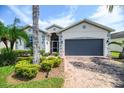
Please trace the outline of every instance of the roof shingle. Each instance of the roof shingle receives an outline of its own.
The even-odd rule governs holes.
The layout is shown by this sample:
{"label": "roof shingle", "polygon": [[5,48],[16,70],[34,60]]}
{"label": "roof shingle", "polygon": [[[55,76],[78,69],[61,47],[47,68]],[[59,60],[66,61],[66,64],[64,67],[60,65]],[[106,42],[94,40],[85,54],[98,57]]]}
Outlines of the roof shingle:
{"label": "roof shingle", "polygon": [[124,38],[124,31],[120,31],[122,32],[112,33],[111,35],[112,40],[113,39],[120,38]]}

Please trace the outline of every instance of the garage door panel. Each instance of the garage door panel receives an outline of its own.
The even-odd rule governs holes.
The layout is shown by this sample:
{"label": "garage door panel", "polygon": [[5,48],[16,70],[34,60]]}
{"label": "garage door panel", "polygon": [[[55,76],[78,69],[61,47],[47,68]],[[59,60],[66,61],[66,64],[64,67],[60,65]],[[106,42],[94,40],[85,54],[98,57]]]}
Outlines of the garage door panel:
{"label": "garage door panel", "polygon": [[101,39],[73,39],[71,40],[65,40],[65,55],[87,55],[94,56],[92,55],[101,56],[103,55],[103,40]]}

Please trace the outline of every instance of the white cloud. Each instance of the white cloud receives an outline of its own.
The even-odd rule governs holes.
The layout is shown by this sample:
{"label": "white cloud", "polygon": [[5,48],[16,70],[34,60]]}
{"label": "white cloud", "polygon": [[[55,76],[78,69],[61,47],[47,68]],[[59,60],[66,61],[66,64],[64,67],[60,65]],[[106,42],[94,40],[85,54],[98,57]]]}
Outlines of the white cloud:
{"label": "white cloud", "polygon": [[73,15],[79,7],[78,5],[70,5],[65,7],[69,8],[69,14],[72,14]]}
{"label": "white cloud", "polygon": [[[21,20],[27,24],[30,24],[31,22],[31,16],[28,16],[16,6],[7,6],[21,19],[23,19]],[[15,15],[15,17],[16,17],[16,16]]]}
{"label": "white cloud", "polygon": [[[108,26],[118,30],[118,31],[123,30],[124,30],[123,21],[124,23],[124,14],[123,16],[124,11],[120,8],[121,7],[115,6],[113,12],[111,13],[109,13],[106,6],[101,6],[99,7],[98,7],[97,11],[90,16],[89,18],[92,19],[92,20],[97,22]],[[41,20],[40,18],[39,21],[40,28],[44,30],[47,27],[53,24],[55,24],[59,25],[63,27],[65,27],[71,24],[76,21],[75,17],[74,17],[76,12],[79,7],[80,6],[75,6],[71,5],[73,6],[66,6],[67,9],[65,10],[68,10],[57,15],[55,16],[57,17],[51,17],[47,19]],[[16,15],[18,17],[25,23],[28,24],[32,24],[32,13],[31,6],[22,6],[24,7],[16,6],[9,6],[9,7]],[[0,20],[4,22],[1,18]]]}
{"label": "white cloud", "polygon": [[[65,12],[58,15],[57,16],[59,17],[54,18],[56,17],[54,17],[47,19],[43,20],[39,20],[39,22],[40,28],[44,29],[49,26],[53,24],[55,24],[59,25],[63,27],[65,27],[74,22],[75,20],[75,18],[73,17],[75,13],[75,11],[76,11],[78,7],[76,6],[68,6],[67,9],[68,7],[68,11],[65,11]],[[27,24],[32,24],[32,19],[31,14],[32,12],[29,7],[24,6],[23,8],[25,9],[21,9],[20,7],[16,6],[7,6],[21,19],[22,19],[23,22]]]}
{"label": "white cloud", "polygon": [[109,13],[107,7],[105,6],[100,6],[100,8],[99,6],[97,10],[92,16],[91,14],[90,18],[95,21],[106,25],[114,28],[115,29],[120,30],[118,31],[123,30],[124,30],[123,24],[124,18],[124,13],[123,15],[124,11],[120,8],[122,7],[116,6],[115,5],[112,13]]}
{"label": "white cloud", "polygon": [[64,16],[57,18],[53,18],[46,20],[41,20],[40,23],[41,28],[43,28],[43,29],[53,24],[55,24],[59,25],[63,27],[65,27],[74,22],[76,20],[71,16],[73,15],[66,15],[68,16]]}
{"label": "white cloud", "polygon": [[[57,15],[57,17],[53,17],[43,20],[40,19],[39,22],[40,28],[44,30],[45,28],[53,24],[55,24],[59,25],[63,27],[65,27],[74,22],[75,20],[74,16],[76,9],[77,11],[78,6],[67,6],[68,10],[67,8],[68,11],[66,11]],[[32,24],[32,19],[31,14],[32,12],[29,7],[24,6],[24,9],[21,8],[17,6],[7,6],[23,21],[23,22],[27,24]]]}
{"label": "white cloud", "polygon": [[59,26],[65,27],[73,23],[74,21],[75,23],[76,18],[75,20],[74,15],[76,11],[78,8],[78,6],[66,6],[69,10],[64,12],[64,13],[59,14],[57,18],[52,17],[54,18],[50,18],[46,20],[42,20],[40,21],[41,25],[41,29],[42,27],[43,29],[53,24],[61,25]]}

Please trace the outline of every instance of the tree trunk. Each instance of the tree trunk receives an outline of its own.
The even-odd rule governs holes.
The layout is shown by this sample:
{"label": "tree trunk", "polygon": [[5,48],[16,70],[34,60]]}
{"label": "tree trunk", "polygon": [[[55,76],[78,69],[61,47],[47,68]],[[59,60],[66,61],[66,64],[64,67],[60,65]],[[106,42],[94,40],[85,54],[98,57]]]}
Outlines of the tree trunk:
{"label": "tree trunk", "polygon": [[9,50],[8,43],[6,38],[1,38],[2,41],[6,47],[6,48],[9,53]]}
{"label": "tree trunk", "polygon": [[40,51],[39,38],[39,5],[33,5],[32,9],[33,11],[33,63],[35,64],[39,64],[40,62]]}
{"label": "tree trunk", "polygon": [[14,46],[15,41],[10,41],[10,47],[12,51]]}
{"label": "tree trunk", "polygon": [[45,78],[48,78],[49,74],[49,70],[48,72],[46,72]]}
{"label": "tree trunk", "polygon": [[7,42],[8,41],[3,41],[4,45],[5,45],[8,52],[9,52],[9,48]]}

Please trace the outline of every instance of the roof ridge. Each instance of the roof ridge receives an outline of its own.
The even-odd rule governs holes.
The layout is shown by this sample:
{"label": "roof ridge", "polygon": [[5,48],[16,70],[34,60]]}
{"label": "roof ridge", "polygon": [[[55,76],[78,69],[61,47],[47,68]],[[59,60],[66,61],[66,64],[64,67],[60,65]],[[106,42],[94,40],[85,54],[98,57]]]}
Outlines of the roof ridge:
{"label": "roof ridge", "polygon": [[49,29],[54,26],[58,27],[58,28],[62,29],[64,28],[56,24],[53,24],[44,29]]}
{"label": "roof ridge", "polygon": [[61,32],[65,31],[66,30],[79,24],[83,22],[86,22],[93,25],[101,28],[106,30],[110,32],[115,30],[107,26],[101,24],[93,21],[89,19],[85,18],[86,19],[81,20],[70,25],[60,31]]}

